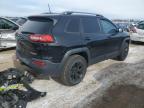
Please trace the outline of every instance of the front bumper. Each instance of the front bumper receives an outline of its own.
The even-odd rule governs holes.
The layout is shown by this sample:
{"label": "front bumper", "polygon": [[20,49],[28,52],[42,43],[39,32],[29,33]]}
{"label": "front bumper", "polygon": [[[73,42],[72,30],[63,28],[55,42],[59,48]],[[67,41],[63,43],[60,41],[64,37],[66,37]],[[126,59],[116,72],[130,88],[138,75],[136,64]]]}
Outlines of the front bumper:
{"label": "front bumper", "polygon": [[[32,60],[29,59],[29,61],[25,61],[24,58],[22,58],[17,55],[18,56],[13,57],[14,66],[20,71],[24,72],[25,71],[29,72],[35,76],[38,77],[42,78],[46,78],[50,76],[54,77],[58,77],[59,76],[61,71],[60,64],[61,63],[53,63],[47,60],[44,60],[44,61],[46,65],[44,67],[40,67],[36,66],[33,64],[32,65]],[[34,58],[33,59],[34,61]]]}

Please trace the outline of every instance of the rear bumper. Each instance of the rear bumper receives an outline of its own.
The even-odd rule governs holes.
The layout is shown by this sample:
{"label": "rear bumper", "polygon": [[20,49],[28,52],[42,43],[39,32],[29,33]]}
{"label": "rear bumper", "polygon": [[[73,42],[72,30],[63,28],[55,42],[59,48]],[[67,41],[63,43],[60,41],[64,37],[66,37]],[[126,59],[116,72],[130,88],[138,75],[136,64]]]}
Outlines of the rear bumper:
{"label": "rear bumper", "polygon": [[15,47],[16,47],[16,40],[12,39],[0,39],[1,43],[0,47],[6,48]]}
{"label": "rear bumper", "polygon": [[51,76],[53,77],[57,77],[59,76],[61,71],[60,64],[61,63],[53,63],[47,60],[44,60],[45,64],[45,66],[43,67],[39,67],[33,64],[32,65],[32,60],[36,60],[38,59],[34,59],[27,61],[26,61],[22,58],[17,55],[18,56],[13,57],[14,66],[20,71],[24,71],[22,72],[26,71],[30,72],[32,74],[37,77],[43,78]]}

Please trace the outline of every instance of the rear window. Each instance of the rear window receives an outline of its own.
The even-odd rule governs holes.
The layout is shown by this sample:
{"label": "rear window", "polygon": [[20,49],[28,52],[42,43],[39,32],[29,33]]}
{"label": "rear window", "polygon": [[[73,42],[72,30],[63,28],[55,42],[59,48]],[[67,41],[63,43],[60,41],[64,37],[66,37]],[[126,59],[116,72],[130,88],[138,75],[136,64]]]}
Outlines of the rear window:
{"label": "rear window", "polygon": [[53,20],[49,19],[40,19],[42,20],[38,19],[31,19],[33,20],[28,20],[23,26],[20,31],[23,32],[31,33],[38,34],[45,34],[49,33],[51,28],[52,28],[53,24]]}

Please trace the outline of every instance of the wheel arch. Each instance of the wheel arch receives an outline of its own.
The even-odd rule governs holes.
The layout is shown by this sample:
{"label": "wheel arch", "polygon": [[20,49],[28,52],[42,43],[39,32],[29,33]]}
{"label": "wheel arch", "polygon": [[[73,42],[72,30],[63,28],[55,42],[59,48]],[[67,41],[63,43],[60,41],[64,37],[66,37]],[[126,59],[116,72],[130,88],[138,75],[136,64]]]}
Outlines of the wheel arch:
{"label": "wheel arch", "polygon": [[130,38],[126,38],[123,40],[123,44],[125,42],[129,44],[131,42]]}
{"label": "wheel arch", "polygon": [[121,45],[121,50],[123,46],[126,42],[127,43],[130,44],[131,42],[130,37],[127,38],[126,37],[123,41]]}
{"label": "wheel arch", "polygon": [[90,60],[90,53],[88,48],[84,47],[85,48],[79,48],[73,49],[67,52],[64,56],[63,61],[62,59],[62,64],[64,64],[70,56],[75,55],[79,55],[85,58],[89,66]]}

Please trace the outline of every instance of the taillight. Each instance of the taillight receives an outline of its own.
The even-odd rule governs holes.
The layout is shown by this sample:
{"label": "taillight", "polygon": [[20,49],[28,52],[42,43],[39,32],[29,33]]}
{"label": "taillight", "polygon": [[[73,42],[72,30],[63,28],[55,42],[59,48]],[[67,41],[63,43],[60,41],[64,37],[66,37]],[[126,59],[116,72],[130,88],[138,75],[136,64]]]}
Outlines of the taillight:
{"label": "taillight", "polygon": [[30,35],[30,39],[32,42],[36,42],[49,43],[53,43],[54,41],[54,39],[52,35],[46,34],[38,35],[40,34],[33,34],[35,35]]}

